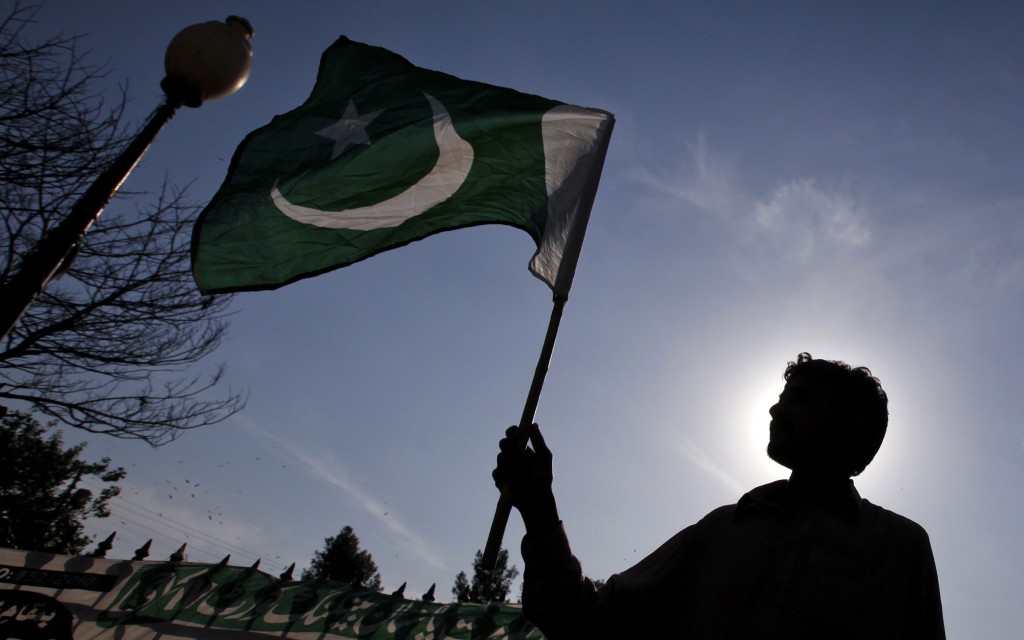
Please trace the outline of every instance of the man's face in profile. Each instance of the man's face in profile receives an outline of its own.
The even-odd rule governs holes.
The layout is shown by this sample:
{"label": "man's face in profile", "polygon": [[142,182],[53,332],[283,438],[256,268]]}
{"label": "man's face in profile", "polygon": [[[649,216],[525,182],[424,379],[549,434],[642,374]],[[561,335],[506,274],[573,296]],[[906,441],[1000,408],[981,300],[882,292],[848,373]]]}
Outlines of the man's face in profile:
{"label": "man's face in profile", "polygon": [[777,403],[771,407],[770,439],[767,452],[771,459],[792,470],[822,468],[832,456],[837,429],[831,409],[833,394],[822,385],[811,380],[794,377],[788,381]]}

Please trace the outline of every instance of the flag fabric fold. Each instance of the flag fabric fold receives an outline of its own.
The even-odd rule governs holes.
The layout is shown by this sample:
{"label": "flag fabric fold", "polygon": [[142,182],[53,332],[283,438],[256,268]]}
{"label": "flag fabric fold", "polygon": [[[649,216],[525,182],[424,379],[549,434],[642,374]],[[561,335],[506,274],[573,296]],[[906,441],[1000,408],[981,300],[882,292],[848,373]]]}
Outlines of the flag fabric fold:
{"label": "flag fabric fold", "polygon": [[538,245],[529,269],[563,298],[568,294],[597,187],[614,120],[613,115],[415,67],[396,53],[341,38],[324,53],[315,87],[306,103],[248,135],[235,153],[226,180],[197,221],[192,240],[193,273],[203,293],[271,289],[344,266],[443,231],[483,224],[505,224],[527,231]]}

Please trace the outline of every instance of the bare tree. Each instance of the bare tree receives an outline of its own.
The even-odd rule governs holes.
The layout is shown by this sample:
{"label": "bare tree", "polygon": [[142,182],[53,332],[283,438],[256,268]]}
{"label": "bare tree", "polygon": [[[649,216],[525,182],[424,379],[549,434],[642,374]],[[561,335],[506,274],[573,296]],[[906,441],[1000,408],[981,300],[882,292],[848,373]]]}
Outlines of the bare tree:
{"label": "bare tree", "polygon": [[[106,211],[85,236],[76,251],[0,345],[0,399],[22,401],[72,427],[161,445],[188,429],[217,423],[241,409],[245,399],[237,392],[214,398],[210,390],[222,379],[222,366],[205,375],[184,371],[216,349],[226,331],[228,296],[201,297],[192,280],[189,259],[190,228],[199,209],[167,183],[148,205],[132,210]],[[107,70],[90,63],[77,37],[59,36],[31,43],[25,33],[37,10],[19,2],[0,21],[0,218],[4,235],[0,240],[0,283],[6,283],[18,269],[20,260],[61,217],[131,137],[122,120],[126,98],[123,88],[112,104],[105,99],[101,85]]]}

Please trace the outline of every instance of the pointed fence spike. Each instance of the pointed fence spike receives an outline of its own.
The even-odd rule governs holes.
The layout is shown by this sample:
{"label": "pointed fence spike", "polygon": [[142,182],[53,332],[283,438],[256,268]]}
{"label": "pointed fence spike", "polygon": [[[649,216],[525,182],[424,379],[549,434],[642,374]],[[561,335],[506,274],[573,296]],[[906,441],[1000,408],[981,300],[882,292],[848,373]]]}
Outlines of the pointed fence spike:
{"label": "pointed fence spike", "polygon": [[219,566],[227,566],[231,556],[231,554],[227,554],[219,563],[218,562]]}
{"label": "pointed fence spike", "polygon": [[171,556],[167,559],[171,562],[182,562],[185,557],[185,550],[188,543],[183,543],[178,550],[171,554]]}
{"label": "pointed fence spike", "polygon": [[98,543],[97,547],[93,552],[87,555],[90,557],[104,558],[107,552],[112,548],[113,542],[116,536],[116,531],[114,531],[104,540]]}
{"label": "pointed fence spike", "polygon": [[399,588],[390,595],[397,597],[404,597],[404,591],[408,583],[403,582]]}
{"label": "pointed fence spike", "polygon": [[279,575],[279,579],[283,581],[289,581],[293,580],[293,574],[295,567],[295,563],[292,563],[283,573]]}
{"label": "pointed fence spike", "polygon": [[257,558],[253,565],[251,565],[250,569],[255,570],[260,566],[261,559]]}
{"label": "pointed fence spike", "polygon": [[134,552],[133,561],[140,561],[144,560],[149,556],[152,539],[149,539],[145,544]]}
{"label": "pointed fence spike", "polygon": [[420,598],[425,602],[435,602],[435,593],[436,583],[433,583],[425,594]]}

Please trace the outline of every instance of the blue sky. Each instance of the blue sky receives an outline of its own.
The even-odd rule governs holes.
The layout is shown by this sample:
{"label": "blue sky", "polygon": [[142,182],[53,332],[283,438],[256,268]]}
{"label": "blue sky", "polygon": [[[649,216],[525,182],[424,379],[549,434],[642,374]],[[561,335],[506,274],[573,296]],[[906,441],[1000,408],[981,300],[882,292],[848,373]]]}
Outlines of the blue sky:
{"label": "blue sky", "polygon": [[[165,174],[205,203],[222,182],[233,150],[247,133],[304,101],[312,87],[320,55],[339,35],[391,49],[420,66],[616,113],[617,123],[586,242],[538,414],[556,458],[555,488],[574,549],[594,578],[626,568],[684,526],[750,488],[786,474],[764,457],[768,415],[786,363],[801,351],[871,367],[890,394],[890,433],[875,463],[856,482],[865,498],[919,521],[932,535],[950,637],[1005,638],[1024,627],[1021,497],[1024,463],[1019,373],[1022,354],[1024,149],[1024,8],[1019,3],[455,2],[49,2],[39,14],[39,33],[82,33],[96,60],[109,61],[111,89],[127,80],[136,120],[157,105],[164,45],[182,26],[235,13],[249,18],[256,29],[254,74],[239,94],[177,115],[127,184],[132,190],[155,189]],[[497,494],[489,479],[499,437],[521,412],[550,310],[550,292],[526,272],[533,242],[516,229],[493,227],[450,232],[280,291],[237,295],[229,338],[209,364],[228,363],[227,384],[251,393],[244,413],[160,448],[92,436],[88,450],[129,469],[122,501],[95,532],[120,532],[112,554],[122,558],[151,536],[158,556],[187,540],[192,561],[218,561],[230,546],[234,562],[305,566],[326,537],[351,524],[380,567],[386,588],[421,594],[434,581],[443,595],[484,543]],[[521,526],[514,516],[505,540],[517,565]]]}

